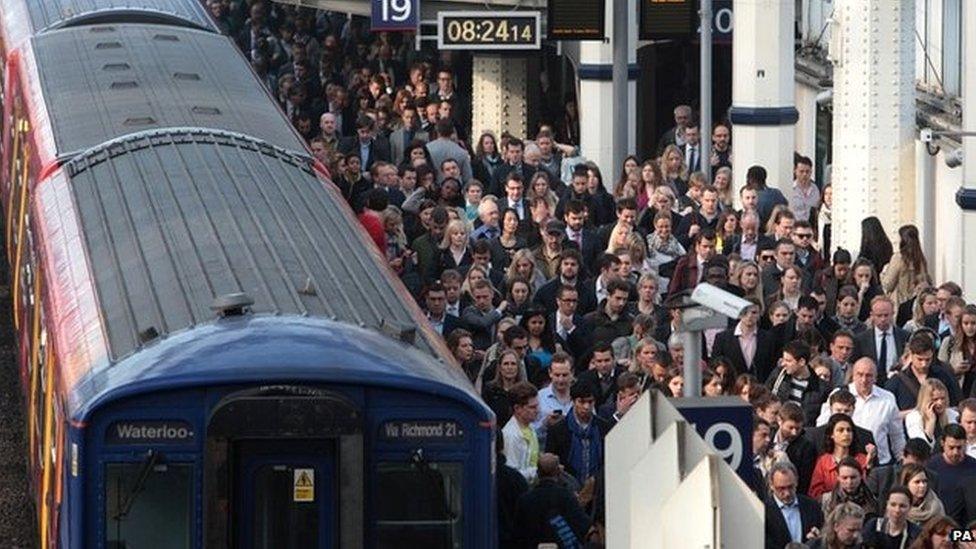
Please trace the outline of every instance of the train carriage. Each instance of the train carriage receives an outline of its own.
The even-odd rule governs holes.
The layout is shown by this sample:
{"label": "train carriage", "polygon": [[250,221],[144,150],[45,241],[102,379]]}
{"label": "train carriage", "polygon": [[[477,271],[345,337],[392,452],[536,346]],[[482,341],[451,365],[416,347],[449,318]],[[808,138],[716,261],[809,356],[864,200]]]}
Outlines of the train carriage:
{"label": "train carriage", "polygon": [[[229,40],[197,21],[188,1],[47,1],[35,4],[0,0],[4,45],[2,195],[20,369],[28,421],[28,448],[41,547],[494,547],[493,418],[338,194],[311,162],[300,139]],[[31,30],[11,33],[28,18]]]}

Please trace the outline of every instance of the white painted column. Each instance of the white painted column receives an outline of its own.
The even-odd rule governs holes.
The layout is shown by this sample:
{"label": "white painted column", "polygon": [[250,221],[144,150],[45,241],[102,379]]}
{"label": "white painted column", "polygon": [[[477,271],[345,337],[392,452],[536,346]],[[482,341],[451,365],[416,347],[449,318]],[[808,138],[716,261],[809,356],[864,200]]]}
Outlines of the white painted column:
{"label": "white painted column", "polygon": [[473,80],[472,103],[472,140],[476,140],[483,130],[492,130],[498,137],[505,131],[522,138],[530,137],[527,119],[528,109],[527,95],[528,91],[527,59],[523,57],[485,54],[477,54],[473,56],[472,71]]}
{"label": "white painted column", "polygon": [[734,181],[737,189],[745,184],[745,174],[750,166],[760,165],[767,169],[769,186],[785,190],[792,186],[792,160],[795,147],[794,127],[798,117],[795,104],[794,55],[795,0],[734,0],[733,67],[733,103],[729,115],[733,128],[732,134]]}
{"label": "white painted column", "polygon": [[[964,208],[961,212],[962,220],[961,240],[959,248],[961,252],[958,263],[958,278],[953,279],[961,284],[968,302],[972,302],[976,297],[976,137],[962,137],[963,155],[963,184],[957,195],[957,203]],[[964,132],[976,132],[976,71],[972,68],[976,60],[976,7],[966,1],[962,10],[963,21],[962,50],[963,69],[963,121],[962,128]]]}
{"label": "white painted column", "polygon": [[[610,189],[617,178],[623,158],[613,159],[613,105],[612,74],[613,48],[609,40],[604,43],[593,41],[579,42],[579,64],[577,68],[579,83],[580,142],[581,155],[597,164],[603,174],[604,184]],[[630,155],[636,151],[636,127],[637,29],[637,0],[628,0],[629,12],[635,16],[629,18],[629,42],[631,46],[628,55],[628,112],[632,113],[628,120],[628,143],[626,149]],[[606,4],[606,36],[613,36],[613,2],[609,0]]]}
{"label": "white painted column", "polygon": [[859,246],[861,221],[868,216],[877,216],[892,237],[901,224],[913,221],[915,212],[915,0],[838,0],[835,5],[830,54],[834,64],[833,180],[834,195],[832,244],[856,252]]}

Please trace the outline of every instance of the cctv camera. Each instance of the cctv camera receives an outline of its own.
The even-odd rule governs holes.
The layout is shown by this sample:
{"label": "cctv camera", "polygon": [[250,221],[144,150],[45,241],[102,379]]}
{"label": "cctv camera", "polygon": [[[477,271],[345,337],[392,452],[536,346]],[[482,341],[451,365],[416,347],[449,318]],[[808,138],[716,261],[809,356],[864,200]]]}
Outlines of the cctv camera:
{"label": "cctv camera", "polygon": [[954,168],[958,167],[963,164],[964,156],[964,150],[960,147],[950,152],[945,155],[945,164],[950,168]]}
{"label": "cctv camera", "polygon": [[695,302],[714,311],[731,318],[739,318],[752,304],[752,303],[729,292],[723,290],[713,285],[706,283],[700,283],[695,288],[690,298]]}

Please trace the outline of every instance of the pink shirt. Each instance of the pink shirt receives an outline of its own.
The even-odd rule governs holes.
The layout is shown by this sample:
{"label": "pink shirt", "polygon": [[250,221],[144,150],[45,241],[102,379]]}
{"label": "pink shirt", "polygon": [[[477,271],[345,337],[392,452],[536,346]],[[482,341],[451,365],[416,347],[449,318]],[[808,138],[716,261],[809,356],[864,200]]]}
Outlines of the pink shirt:
{"label": "pink shirt", "polygon": [[753,360],[755,356],[757,344],[757,330],[753,328],[752,332],[747,334],[743,331],[741,323],[736,325],[734,333],[738,338],[741,350],[747,366],[752,366]]}

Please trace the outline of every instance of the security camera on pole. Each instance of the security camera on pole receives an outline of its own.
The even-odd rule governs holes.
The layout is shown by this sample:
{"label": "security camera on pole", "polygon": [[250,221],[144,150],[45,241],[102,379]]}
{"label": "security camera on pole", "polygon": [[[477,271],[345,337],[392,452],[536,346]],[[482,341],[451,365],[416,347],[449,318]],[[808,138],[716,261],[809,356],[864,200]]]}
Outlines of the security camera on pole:
{"label": "security camera on pole", "polygon": [[681,295],[672,300],[667,307],[682,310],[679,331],[682,335],[684,352],[684,386],[683,397],[701,397],[701,369],[700,365],[702,354],[701,341],[702,331],[727,327],[729,318],[738,319],[752,304],[748,301],[708,283],[699,283],[690,294]]}

